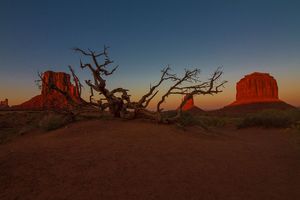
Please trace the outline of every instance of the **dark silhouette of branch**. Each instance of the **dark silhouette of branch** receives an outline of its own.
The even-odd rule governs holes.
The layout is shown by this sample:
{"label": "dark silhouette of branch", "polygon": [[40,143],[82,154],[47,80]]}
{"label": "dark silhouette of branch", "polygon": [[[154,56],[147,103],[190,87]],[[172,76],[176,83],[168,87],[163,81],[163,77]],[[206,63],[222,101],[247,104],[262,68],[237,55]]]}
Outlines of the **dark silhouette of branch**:
{"label": "dark silhouette of branch", "polygon": [[[80,69],[87,69],[91,72],[92,78],[84,81],[89,86],[90,90],[89,102],[82,99],[82,104],[99,108],[100,110],[104,110],[108,108],[109,112],[116,117],[131,119],[138,117],[148,118],[165,123],[173,122],[179,119],[182,113],[182,108],[190,97],[197,95],[213,95],[222,92],[222,89],[227,81],[220,81],[223,74],[222,68],[218,68],[207,81],[201,81],[200,76],[200,70],[196,68],[192,70],[186,69],[183,75],[179,77],[176,73],[171,73],[171,69],[168,65],[161,71],[161,75],[159,81],[152,85],[150,85],[149,91],[145,94],[136,102],[131,100],[131,95],[129,94],[129,90],[121,87],[112,89],[107,89],[106,78],[114,73],[118,68],[118,66],[113,67],[110,71],[109,68],[113,62],[108,55],[108,47],[104,46],[103,51],[99,53],[90,49],[86,50],[78,48],[74,48],[74,51],[80,53],[81,55],[89,58],[91,62],[84,63],[80,58]],[[177,110],[177,115],[173,117],[166,117],[163,113],[162,105],[170,95],[184,95],[186,96]],[[156,111],[149,111],[147,108],[152,100],[158,96],[160,89],[165,82],[171,84],[166,92],[162,94],[156,105]],[[71,66],[69,66],[78,94],[81,95],[82,85],[79,79]],[[75,103],[70,95],[65,92],[60,90],[57,86],[53,85],[49,86],[64,95],[67,100],[73,104]],[[97,100],[94,99],[94,94],[96,91],[101,97]],[[40,78],[43,80],[41,75]]]}
{"label": "dark silhouette of branch", "polygon": [[[218,82],[223,73],[223,71],[219,67],[212,75],[208,80],[209,81],[202,82],[199,77],[200,71],[199,69],[189,70],[185,70],[185,74],[180,78],[176,76],[172,75],[171,79],[174,83],[164,95],[162,95],[161,100],[158,102],[156,111],[160,117],[159,120],[168,122],[176,120],[181,117],[182,112],[182,108],[186,103],[186,101],[195,95],[204,95],[211,94],[209,95],[217,94],[223,91],[219,89],[224,86],[227,81],[221,81],[219,84]],[[177,111],[177,115],[174,117],[163,119],[161,113],[163,110],[160,105],[167,100],[165,99],[171,95],[185,95],[186,97],[182,102],[179,107]]]}

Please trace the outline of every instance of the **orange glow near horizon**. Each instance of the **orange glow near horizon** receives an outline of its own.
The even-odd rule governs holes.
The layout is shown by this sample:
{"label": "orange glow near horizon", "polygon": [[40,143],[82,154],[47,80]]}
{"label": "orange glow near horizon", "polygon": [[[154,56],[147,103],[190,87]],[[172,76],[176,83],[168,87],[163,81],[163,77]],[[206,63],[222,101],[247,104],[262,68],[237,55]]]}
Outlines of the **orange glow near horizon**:
{"label": "orange glow near horizon", "polygon": [[[229,98],[226,97],[226,99],[220,96],[218,98],[216,94],[216,96],[209,96],[211,97],[203,96],[199,96],[194,98],[194,105],[198,107],[205,110],[212,110],[221,108],[231,103],[236,99],[232,96]],[[181,95],[177,97],[173,98],[172,97],[167,99],[166,103],[163,104],[164,109],[169,110],[176,109],[180,104],[182,99]],[[297,107],[300,107],[299,98],[300,100],[300,95],[296,95],[288,97],[289,96],[282,96],[281,100],[287,103]],[[36,95],[32,96],[24,97],[13,98],[15,99],[9,98],[11,99],[8,98],[9,105],[17,105],[22,103],[30,99]],[[155,102],[155,100],[149,105],[149,109],[154,110],[156,109],[157,98]],[[4,101],[5,98],[0,99]],[[38,95],[38,93],[35,94]]]}
{"label": "orange glow near horizon", "polygon": [[[194,101],[195,105],[202,109],[207,110],[219,109],[235,101],[236,91],[236,82],[240,80],[242,76],[237,77],[237,75],[230,74],[230,76],[225,76],[224,79],[227,80],[232,80],[228,82],[223,90],[223,92],[215,95],[205,95],[207,96],[200,95],[194,97]],[[8,81],[9,88],[4,85],[0,85],[1,97],[0,101],[8,97],[9,105],[17,105],[22,103],[26,101],[39,94],[40,92],[35,85],[32,80],[28,80],[26,79],[16,83],[12,80]],[[279,99],[299,108],[300,104],[300,85],[295,85],[294,81],[297,80],[297,73],[288,73],[284,74],[280,73],[274,74],[270,73],[277,81],[279,93]],[[131,86],[127,84],[125,88],[130,88],[129,94],[132,95],[132,100],[137,100],[149,89],[149,85],[147,88],[148,83],[143,83],[139,86],[133,85]],[[162,104],[165,110],[176,109],[179,105],[183,97],[181,94],[176,96],[171,96],[166,99],[166,103]],[[168,88],[165,87],[164,86],[158,94],[149,105],[149,109],[154,110],[156,109],[156,104],[159,100],[160,95]],[[83,97],[88,100],[88,95],[85,90]],[[126,80],[122,80],[121,82],[126,82]],[[113,88],[112,86],[109,88]]]}

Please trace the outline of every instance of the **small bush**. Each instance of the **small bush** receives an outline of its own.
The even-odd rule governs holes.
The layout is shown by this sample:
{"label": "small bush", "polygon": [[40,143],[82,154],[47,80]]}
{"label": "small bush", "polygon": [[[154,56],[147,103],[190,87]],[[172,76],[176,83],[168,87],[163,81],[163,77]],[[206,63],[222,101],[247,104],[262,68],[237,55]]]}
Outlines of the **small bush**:
{"label": "small bush", "polygon": [[198,124],[199,122],[202,126],[207,127],[224,127],[227,123],[226,119],[224,117],[208,116],[200,116],[197,118]]}
{"label": "small bush", "polygon": [[184,112],[180,118],[178,122],[180,125],[184,127],[187,126],[197,125],[198,123],[198,121],[196,117],[191,114],[187,112]]}
{"label": "small bush", "polygon": [[224,127],[227,123],[228,120],[226,118],[222,117],[214,116],[196,115],[186,112],[187,113],[183,113],[183,114],[179,120],[179,124],[182,126],[200,126],[205,129],[207,129],[211,127]]}
{"label": "small bush", "polygon": [[254,127],[275,128],[285,128],[293,126],[296,122],[300,120],[300,111],[295,109],[293,110],[266,110],[256,113],[247,115],[244,119],[243,118],[238,126],[238,128]]}
{"label": "small bush", "polygon": [[62,127],[68,123],[70,122],[70,121],[69,117],[63,115],[53,114],[47,114],[40,120],[39,125],[40,128],[46,131],[54,130]]}
{"label": "small bush", "polygon": [[[166,111],[162,112],[162,114],[163,118],[167,118],[174,117],[177,115],[177,111],[175,110],[169,110],[171,111]],[[185,114],[184,112],[183,115]]]}

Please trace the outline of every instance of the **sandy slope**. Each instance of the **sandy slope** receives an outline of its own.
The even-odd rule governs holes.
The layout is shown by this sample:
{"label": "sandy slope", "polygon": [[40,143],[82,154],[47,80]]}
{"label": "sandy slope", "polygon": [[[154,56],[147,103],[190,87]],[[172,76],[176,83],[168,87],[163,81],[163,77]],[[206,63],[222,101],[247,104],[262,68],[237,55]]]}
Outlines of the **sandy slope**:
{"label": "sandy slope", "polygon": [[59,130],[42,134],[32,134],[21,137],[10,143],[0,146],[0,199],[164,199],[300,199],[300,149],[296,136],[283,130],[269,130],[251,129],[235,131],[230,129],[217,133],[204,133],[195,127],[187,131],[180,130],[174,126],[159,125],[150,123],[133,121],[129,122],[115,121],[90,121],[88,122],[81,122]]}

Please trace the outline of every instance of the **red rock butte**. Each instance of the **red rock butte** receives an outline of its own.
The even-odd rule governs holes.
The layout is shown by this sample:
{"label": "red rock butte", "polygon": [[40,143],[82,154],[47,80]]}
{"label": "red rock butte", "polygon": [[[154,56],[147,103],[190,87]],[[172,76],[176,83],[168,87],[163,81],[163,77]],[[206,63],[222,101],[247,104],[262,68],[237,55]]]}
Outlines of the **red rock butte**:
{"label": "red rock butte", "polygon": [[184,99],[183,97],[182,101],[186,100],[187,97],[188,99],[187,100],[183,106],[182,109],[182,111],[188,112],[194,114],[204,113],[205,111],[196,106],[195,107],[193,96],[190,96],[189,99],[188,97],[189,96],[184,96]]}
{"label": "red rock butte", "polygon": [[274,102],[278,102],[282,101],[278,99],[278,88],[276,80],[271,76],[267,73],[254,72],[254,73],[247,75],[239,81],[236,85],[236,101],[229,105],[230,106],[241,105],[246,104],[257,103]]}
{"label": "red rock butte", "polygon": [[[182,108],[183,111],[186,111],[192,109],[194,107],[194,103],[193,96],[191,96],[185,103]],[[183,101],[186,100],[187,96],[186,95],[183,99]]]}
{"label": "red rock butte", "polygon": [[69,74],[62,72],[45,71],[43,74],[42,89],[41,94],[36,96],[29,100],[17,106],[14,106],[14,108],[19,109],[23,109],[28,110],[26,109],[38,110],[57,109],[70,108],[71,106],[65,97],[59,92],[51,88],[52,85],[55,85],[59,89],[64,92],[68,93],[73,100],[77,102],[80,102],[79,94],[75,86],[71,83]]}
{"label": "red rock butte", "polygon": [[72,84],[70,80],[70,75],[66,73],[62,72],[60,72],[46,71],[43,75],[43,81],[44,83],[42,85],[42,96],[47,96],[56,94],[56,95],[60,94],[58,91],[54,90],[49,87],[51,84],[55,84],[57,88],[58,88],[63,91],[69,93],[70,96],[75,98],[79,97],[78,91],[77,90],[75,86],[73,85]]}

